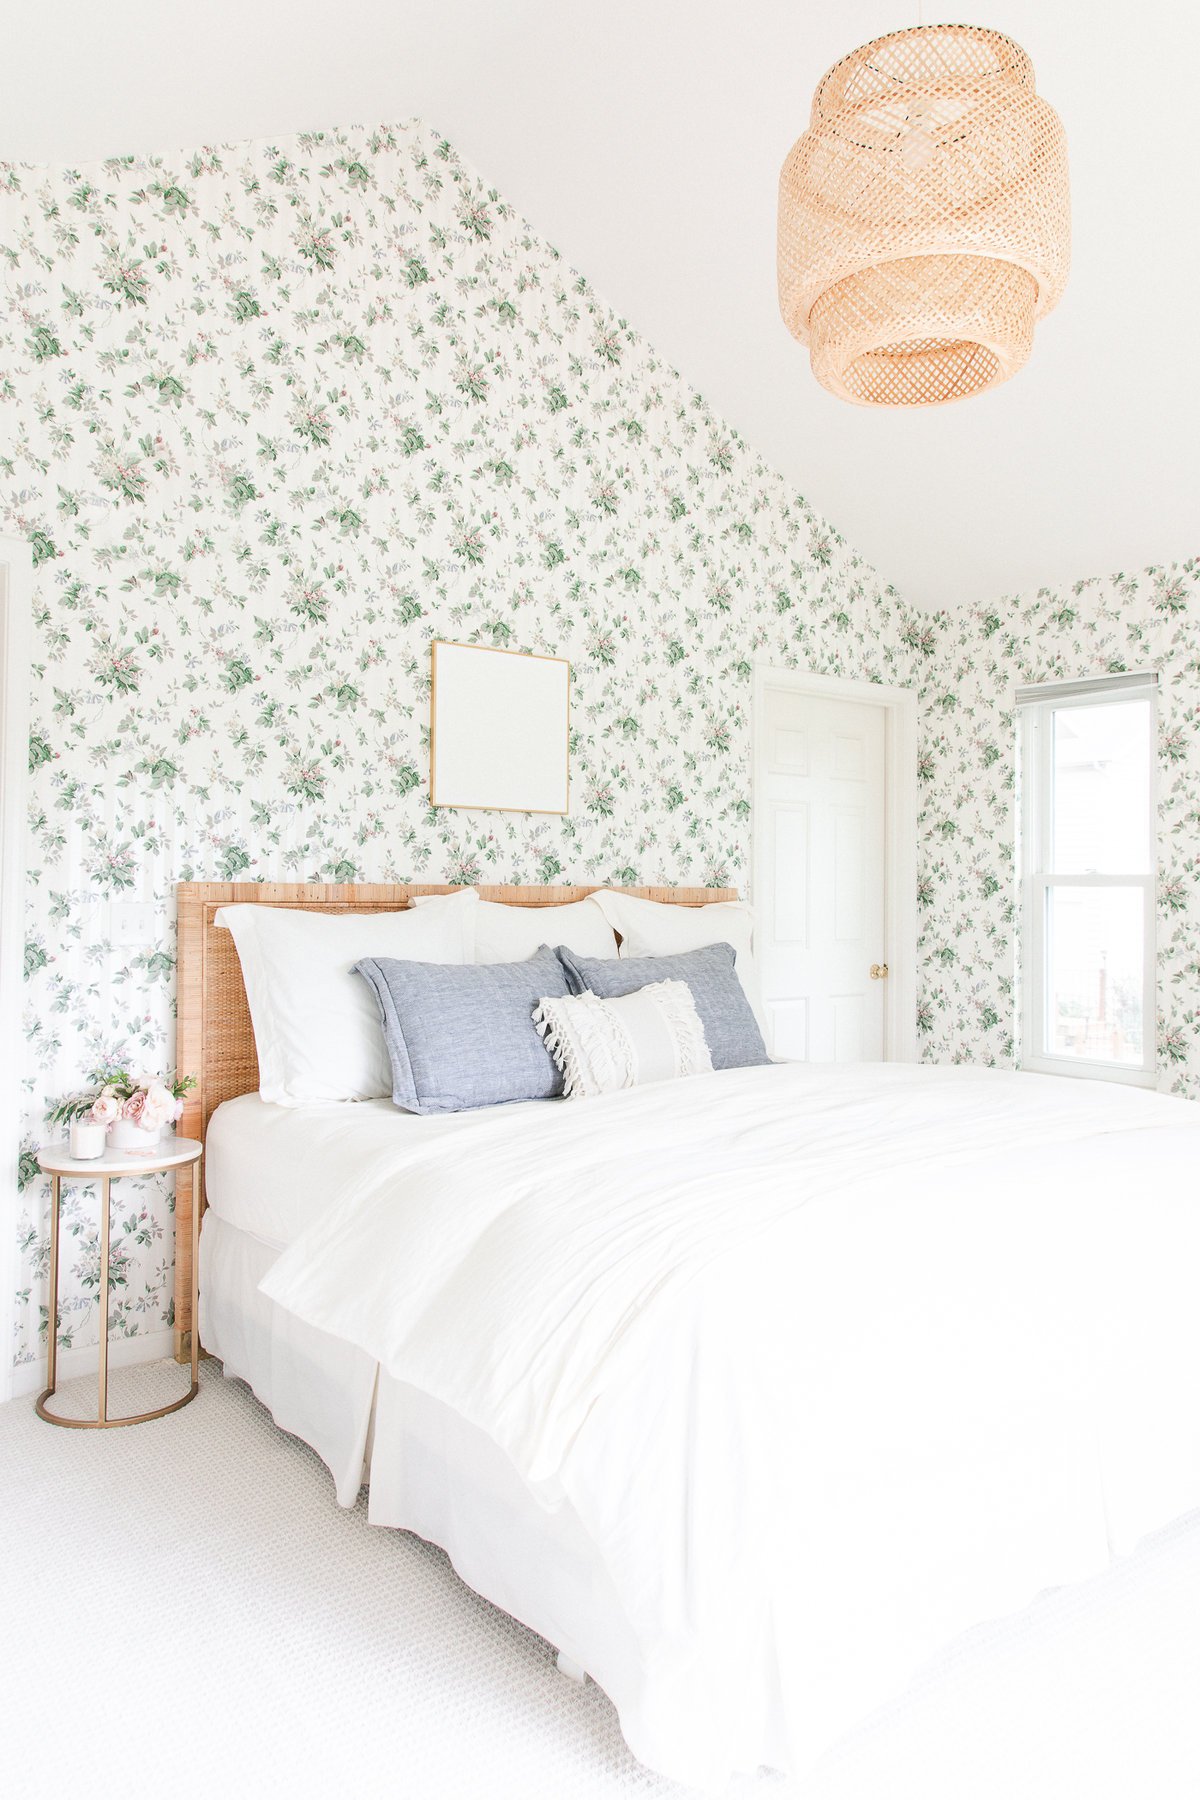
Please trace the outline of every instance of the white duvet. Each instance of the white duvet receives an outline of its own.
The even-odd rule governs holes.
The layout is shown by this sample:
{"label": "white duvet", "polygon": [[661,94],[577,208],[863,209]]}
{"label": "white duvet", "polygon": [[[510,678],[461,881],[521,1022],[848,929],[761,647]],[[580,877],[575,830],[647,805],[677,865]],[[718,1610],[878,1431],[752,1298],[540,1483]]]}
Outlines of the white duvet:
{"label": "white duvet", "polygon": [[1112,1086],[969,1069],[787,1065],[728,1072],[495,1116],[436,1141],[373,1151],[337,1200],[273,1265],[263,1290],[307,1322],[363,1347],[393,1375],[453,1407],[499,1444],[546,1507],[569,1499],[603,1560],[640,1649],[637,1667],[591,1669],[613,1697],[634,1753],[675,1779],[717,1789],[733,1771],[766,1763],[799,1774],[862,1713],[889,1696],[936,1646],[970,1624],[1025,1603],[1042,1587],[1088,1576],[1155,1526],[1200,1502],[1199,1107]]}

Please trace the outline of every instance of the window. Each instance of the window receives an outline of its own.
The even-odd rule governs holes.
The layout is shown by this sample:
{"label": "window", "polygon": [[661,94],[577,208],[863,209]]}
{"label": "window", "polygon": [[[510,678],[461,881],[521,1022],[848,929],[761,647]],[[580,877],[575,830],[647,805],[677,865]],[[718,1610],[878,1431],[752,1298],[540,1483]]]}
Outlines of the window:
{"label": "window", "polygon": [[1022,885],[1023,1008],[1021,1065],[1027,1069],[1153,1085],[1155,1070],[1155,757],[1157,677],[1152,674],[1018,688],[1023,780]]}

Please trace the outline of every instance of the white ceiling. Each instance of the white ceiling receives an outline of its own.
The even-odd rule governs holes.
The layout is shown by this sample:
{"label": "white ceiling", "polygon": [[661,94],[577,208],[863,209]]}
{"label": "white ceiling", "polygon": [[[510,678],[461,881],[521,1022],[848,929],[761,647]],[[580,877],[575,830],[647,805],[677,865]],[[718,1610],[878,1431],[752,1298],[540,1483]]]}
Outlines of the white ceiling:
{"label": "white ceiling", "polygon": [[1200,553],[1200,153],[1196,152],[1194,71],[1200,60],[1200,14],[1181,0],[1007,0],[955,6],[954,16],[1003,28],[1033,55],[1040,88],[1064,117],[1071,152],[1075,231],[1074,272],[1061,307],[1040,329],[1030,365],[1003,389],[950,408],[899,415],[840,404],[818,387],[777,315],[774,275],[775,185],[780,161],[805,124],[815,79],[851,46],[917,18],[917,6],[853,0],[451,0],[44,0],[8,12],[0,77],[0,157],[56,163],[348,123],[426,117],[593,281],[600,294],[635,326],[904,593],[926,604],[969,603],[1098,573]]}

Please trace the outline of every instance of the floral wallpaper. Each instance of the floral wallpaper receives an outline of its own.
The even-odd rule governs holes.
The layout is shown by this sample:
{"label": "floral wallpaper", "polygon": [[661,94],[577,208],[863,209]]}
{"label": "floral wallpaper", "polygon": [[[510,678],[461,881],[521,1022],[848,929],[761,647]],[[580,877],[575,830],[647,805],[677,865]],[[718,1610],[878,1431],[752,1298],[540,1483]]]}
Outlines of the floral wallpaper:
{"label": "floral wallpaper", "polygon": [[925,690],[919,770],[922,781],[922,860],[919,881],[922,921],[919,1021],[928,1057],[1011,1063],[1017,1047],[1015,838],[1018,781],[1014,689],[1019,684],[1148,669],[1160,671],[1158,766],[1158,1052],[1160,1089],[1200,1097],[1200,566],[1197,560],[1082,581],[938,618],[935,661]]}
{"label": "floral wallpaper", "polygon": [[[346,130],[72,170],[0,170],[0,247],[6,294],[0,355],[0,529],[30,542],[37,565],[27,972],[24,1188],[16,1361],[39,1357],[46,1342],[47,1195],[30,1153],[46,1135],[44,1111],[110,1053],[157,1071],[173,1065],[173,882],[192,877],[746,883],[752,657],[907,682],[930,662],[931,632],[876,576],[430,128]],[[572,812],[566,819],[429,810],[427,799],[428,644],[435,635],[563,655],[574,662]],[[171,1321],[172,1222],[166,1184],[153,1179],[115,1189],[113,1333],[158,1331]],[[95,1342],[98,1250],[94,1193],[65,1190],[63,1345]],[[124,896],[154,903],[156,941],[131,949],[112,942],[109,903]]]}
{"label": "floral wallpaper", "polygon": [[[173,1066],[175,881],[231,878],[748,883],[751,660],[918,686],[922,709],[920,1024],[930,1059],[1013,1058],[1013,681],[1161,659],[1179,672],[1164,721],[1163,1046],[1170,1077],[1187,1087],[1198,1078],[1192,849],[1199,809],[1196,571],[1155,571],[951,618],[907,606],[429,127],[352,129],[63,171],[0,166],[0,529],[30,542],[36,566],[20,1287],[13,1359],[27,1365],[45,1352],[48,1193],[32,1159],[50,1107],[108,1056],[157,1072]],[[428,643],[435,635],[566,656],[573,661],[572,813],[565,818],[431,811],[427,798]],[[115,1189],[110,1330],[130,1337],[171,1324],[172,1226],[168,1186],[153,1178]],[[65,1189],[61,1344],[87,1346],[98,1336],[96,1195]],[[153,942],[115,943],[109,907],[124,896],[153,905]]]}

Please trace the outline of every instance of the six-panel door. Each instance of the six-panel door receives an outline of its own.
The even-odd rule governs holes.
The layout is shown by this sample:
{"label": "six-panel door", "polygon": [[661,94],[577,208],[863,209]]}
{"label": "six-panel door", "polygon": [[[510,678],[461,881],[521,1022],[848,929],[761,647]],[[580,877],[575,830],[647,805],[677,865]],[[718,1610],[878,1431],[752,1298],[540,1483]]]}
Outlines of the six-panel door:
{"label": "six-panel door", "polygon": [[815,697],[767,686],[760,725],[765,749],[759,767],[762,790],[756,796],[756,831],[764,835],[757,896],[757,939],[765,1000],[776,1056],[821,1061],[883,1060],[885,1052],[885,707]]}

